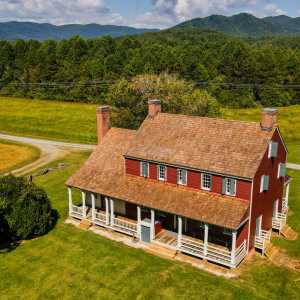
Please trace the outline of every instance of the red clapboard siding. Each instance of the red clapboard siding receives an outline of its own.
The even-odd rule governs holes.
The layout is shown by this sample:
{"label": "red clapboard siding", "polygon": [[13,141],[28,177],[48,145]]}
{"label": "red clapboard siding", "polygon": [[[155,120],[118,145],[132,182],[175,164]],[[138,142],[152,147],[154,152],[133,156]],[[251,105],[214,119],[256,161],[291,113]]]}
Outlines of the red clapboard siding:
{"label": "red clapboard siding", "polygon": [[155,180],[157,180],[158,176],[157,175],[157,164],[149,163],[149,178]]}
{"label": "red clapboard siding", "polygon": [[136,176],[140,176],[140,161],[129,159],[126,158],[125,160],[126,174],[134,175]]}
{"label": "red clapboard siding", "polygon": [[252,183],[250,182],[239,180],[237,180],[236,183],[236,197],[242,199],[250,201],[251,199],[251,189]]}
{"label": "red clapboard siding", "polygon": [[[271,140],[278,143],[278,148],[277,157],[272,158],[268,158],[268,150],[267,148],[260,165],[254,178],[253,186],[253,190],[252,209],[251,216],[249,250],[251,250],[254,246],[255,237],[256,221],[258,217],[262,215],[262,230],[270,230],[272,226],[273,208],[274,202],[279,199],[278,211],[281,212],[282,206],[282,202],[284,183],[284,178],[277,178],[278,166],[279,163],[286,163],[286,153],[277,130],[276,130]],[[269,175],[269,186],[268,190],[260,193],[261,175]]]}
{"label": "red clapboard siding", "polygon": [[177,184],[177,169],[173,167],[167,167],[167,183],[176,184]]}
{"label": "red clapboard siding", "polygon": [[249,221],[247,221],[242,227],[238,229],[237,234],[236,248],[237,248],[245,241],[243,240],[248,240],[249,223]]}
{"label": "red clapboard siding", "polygon": [[222,182],[224,178],[224,177],[217,176],[213,175],[212,178],[212,192],[214,193],[221,194],[222,192]]}
{"label": "red clapboard siding", "polygon": [[187,187],[193,188],[196,189],[200,189],[201,187],[201,173],[193,171],[187,171]]}

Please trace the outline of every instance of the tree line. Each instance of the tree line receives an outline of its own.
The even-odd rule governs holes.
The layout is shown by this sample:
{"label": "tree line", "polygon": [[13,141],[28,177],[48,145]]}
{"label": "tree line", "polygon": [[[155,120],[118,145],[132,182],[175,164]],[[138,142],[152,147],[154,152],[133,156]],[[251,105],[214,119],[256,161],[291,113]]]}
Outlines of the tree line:
{"label": "tree line", "polygon": [[[166,72],[188,82],[208,82],[245,84],[300,85],[300,53],[297,47],[293,49],[287,46],[272,45],[272,40],[268,39],[263,44],[261,37],[256,47],[240,39],[210,30],[182,29],[178,30],[173,29],[162,32],[153,32],[140,35],[127,36],[115,39],[109,36],[86,40],[79,36],[57,42],[51,39],[46,40],[42,43],[36,40],[25,41],[20,39],[13,44],[7,41],[0,41],[0,94],[14,96],[64,101],[99,103],[108,103],[111,86],[92,84],[88,86],[75,84],[75,82],[89,82],[109,80],[132,79],[139,75],[158,75]],[[234,88],[226,86],[195,86],[196,89],[204,90],[218,101],[222,107],[241,108],[260,106],[283,106],[300,103],[298,89],[255,87],[244,87]],[[47,87],[40,85],[32,85],[32,83],[50,83]],[[59,82],[68,82],[68,84],[56,84]]]}

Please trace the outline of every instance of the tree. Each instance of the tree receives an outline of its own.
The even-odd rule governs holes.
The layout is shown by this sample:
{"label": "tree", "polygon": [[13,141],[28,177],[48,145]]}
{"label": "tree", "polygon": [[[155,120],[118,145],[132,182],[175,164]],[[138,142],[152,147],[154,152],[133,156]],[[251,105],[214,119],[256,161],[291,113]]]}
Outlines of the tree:
{"label": "tree", "polygon": [[0,178],[0,224],[5,224],[8,231],[5,237],[10,240],[15,241],[34,238],[45,234],[53,227],[53,218],[51,215],[51,203],[45,191],[41,188],[36,186],[33,182],[29,182],[25,177],[16,177],[12,175],[8,175]]}

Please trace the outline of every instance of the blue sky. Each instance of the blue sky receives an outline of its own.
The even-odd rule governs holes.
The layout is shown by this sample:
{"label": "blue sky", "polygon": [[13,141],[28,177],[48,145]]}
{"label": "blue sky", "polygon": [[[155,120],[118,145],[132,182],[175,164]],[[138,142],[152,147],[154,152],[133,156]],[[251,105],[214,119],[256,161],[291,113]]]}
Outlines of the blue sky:
{"label": "blue sky", "polygon": [[220,14],[229,16],[241,12],[247,12],[259,17],[274,16],[284,14],[292,17],[296,17],[300,16],[300,0],[191,0],[85,0],[0,0],[0,22],[5,22],[14,20],[56,24],[57,25],[74,23],[81,24],[86,24],[91,23],[121,25],[131,26],[141,28],[167,28],[186,20],[199,17],[204,17],[214,14]]}

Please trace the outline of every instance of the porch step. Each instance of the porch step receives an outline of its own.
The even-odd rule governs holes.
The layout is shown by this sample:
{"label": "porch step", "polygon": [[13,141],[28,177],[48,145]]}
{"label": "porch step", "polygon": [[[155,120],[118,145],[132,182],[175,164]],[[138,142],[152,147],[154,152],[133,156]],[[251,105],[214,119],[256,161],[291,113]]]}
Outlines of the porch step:
{"label": "porch step", "polygon": [[277,262],[280,260],[281,256],[280,252],[276,249],[272,243],[269,243],[267,247],[265,248],[264,253],[269,259]]}
{"label": "porch step", "polygon": [[166,246],[156,243],[155,241],[151,241],[151,243],[148,249],[149,251],[150,252],[157,255],[161,255],[170,258],[174,258],[176,254],[177,250],[171,248],[166,245]]}
{"label": "porch step", "polygon": [[91,221],[85,220],[81,220],[80,225],[79,223],[78,228],[82,229],[87,230],[91,227],[93,223]]}
{"label": "porch step", "polygon": [[281,234],[290,239],[294,239],[293,240],[297,238],[298,234],[297,232],[292,229],[286,224],[285,224],[281,231]]}

